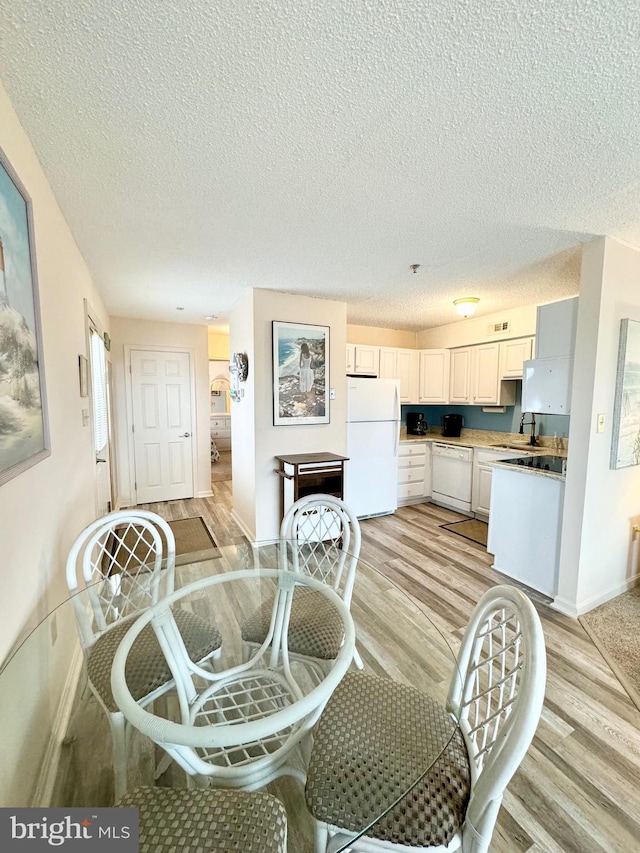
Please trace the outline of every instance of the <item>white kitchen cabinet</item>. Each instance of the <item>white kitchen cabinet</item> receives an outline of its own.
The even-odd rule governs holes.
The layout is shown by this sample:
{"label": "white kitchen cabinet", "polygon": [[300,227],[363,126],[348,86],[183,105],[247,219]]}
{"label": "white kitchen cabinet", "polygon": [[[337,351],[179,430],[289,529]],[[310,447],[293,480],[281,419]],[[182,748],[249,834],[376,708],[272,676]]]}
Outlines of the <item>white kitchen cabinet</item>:
{"label": "white kitchen cabinet", "polygon": [[578,296],[561,301],[538,306],[536,314],[536,345],[535,358],[573,357],[577,324]]}
{"label": "white kitchen cabinet", "polygon": [[512,383],[502,381],[500,374],[500,343],[489,343],[451,350],[451,368],[449,402],[468,405],[513,405],[515,401],[515,389]]}
{"label": "white kitchen cabinet", "polygon": [[522,411],[546,414],[555,414],[570,415],[573,358],[565,357],[539,358],[525,362],[522,397]]}
{"label": "white kitchen cabinet", "polygon": [[446,349],[419,350],[419,388],[418,401],[422,403],[449,403],[450,350]]}
{"label": "white kitchen cabinet", "polygon": [[346,370],[347,374],[375,376],[379,376],[379,360],[380,348],[362,345],[347,344],[347,353],[346,357],[347,365]]}
{"label": "white kitchen cabinet", "polygon": [[488,551],[494,555],[493,569],[552,598],[557,594],[559,559],[565,483],[563,477],[541,476],[515,466],[509,467],[495,467],[493,472],[491,510],[488,532]]}
{"label": "white kitchen cabinet", "polygon": [[384,378],[393,379],[397,378],[397,356],[398,350],[395,348],[381,347],[379,350],[379,378]]}
{"label": "white kitchen cabinet", "polygon": [[472,478],[472,497],[471,510],[479,517],[485,520],[489,517],[493,468],[488,463],[498,460],[519,457],[526,454],[526,448],[521,451],[512,451],[489,448],[475,448],[474,453],[474,458]]}
{"label": "white kitchen cabinet", "polygon": [[534,338],[531,337],[509,340],[500,342],[500,373],[501,379],[521,379],[523,376],[523,363],[533,357]]}
{"label": "white kitchen cabinet", "polygon": [[348,375],[355,373],[355,345],[351,344],[346,344],[346,372]]}
{"label": "white kitchen cabinet", "polygon": [[430,473],[431,447],[430,442],[411,441],[400,443],[398,454],[398,505],[405,505],[422,502],[430,495]]}
{"label": "white kitchen cabinet", "polygon": [[469,404],[471,401],[471,375],[472,347],[464,347],[450,350],[450,379],[449,402],[457,404]]}
{"label": "white kitchen cabinet", "polygon": [[400,400],[402,404],[414,403],[418,402],[419,355],[418,350],[404,349],[397,349],[397,356],[396,377],[400,382]]}

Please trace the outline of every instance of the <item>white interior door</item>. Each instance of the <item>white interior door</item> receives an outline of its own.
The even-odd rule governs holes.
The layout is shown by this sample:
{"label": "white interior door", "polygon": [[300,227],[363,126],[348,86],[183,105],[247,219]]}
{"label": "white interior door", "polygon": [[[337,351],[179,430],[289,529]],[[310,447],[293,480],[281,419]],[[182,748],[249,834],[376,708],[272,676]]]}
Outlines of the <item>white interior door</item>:
{"label": "white interior door", "polygon": [[193,497],[193,443],[191,413],[192,392],[190,354],[183,352],[131,350],[131,366],[136,503],[155,502]]}

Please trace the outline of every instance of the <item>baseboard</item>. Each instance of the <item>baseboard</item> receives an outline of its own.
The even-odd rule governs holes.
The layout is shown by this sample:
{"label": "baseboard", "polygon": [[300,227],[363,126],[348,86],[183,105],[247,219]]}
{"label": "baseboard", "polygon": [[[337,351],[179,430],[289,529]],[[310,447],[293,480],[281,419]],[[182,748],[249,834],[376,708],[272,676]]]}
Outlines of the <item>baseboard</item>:
{"label": "baseboard", "polygon": [[588,612],[636,586],[640,581],[640,574],[636,574],[606,591],[578,603],[558,597],[552,603],[551,607],[566,615],[576,618]]}
{"label": "baseboard", "polygon": [[250,542],[255,542],[255,531],[251,531],[246,525],[240,517],[236,513],[233,509],[230,512],[230,516],[232,520],[236,523],[246,537]]}
{"label": "baseboard", "polygon": [[196,496],[198,498],[205,498],[212,497],[214,492],[210,489],[208,490],[199,491]]}
{"label": "baseboard", "polygon": [[49,740],[40,769],[38,780],[32,796],[32,807],[47,807],[52,799],[58,771],[63,742],[66,736],[71,718],[79,680],[83,664],[83,655],[79,645],[71,662],[61,695],[56,715],[52,727]]}

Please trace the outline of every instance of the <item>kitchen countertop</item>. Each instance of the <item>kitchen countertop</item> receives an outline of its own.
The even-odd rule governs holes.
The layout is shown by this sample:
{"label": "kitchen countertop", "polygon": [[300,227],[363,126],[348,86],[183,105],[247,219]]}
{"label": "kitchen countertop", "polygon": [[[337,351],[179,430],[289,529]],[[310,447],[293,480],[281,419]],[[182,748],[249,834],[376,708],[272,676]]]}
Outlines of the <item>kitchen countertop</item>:
{"label": "kitchen countertop", "polygon": [[[430,429],[424,436],[406,435],[406,430],[403,426],[400,435],[400,443],[425,442],[436,442],[462,446],[495,450],[506,449],[510,451],[521,451],[522,455],[529,454],[541,454],[566,458],[568,449],[557,450],[544,442],[551,442],[552,438],[544,436],[538,440],[542,443],[532,447],[528,442],[528,437],[504,432],[479,430],[462,430],[460,437],[444,437],[440,431]],[[510,445],[509,448],[496,447],[497,444]],[[566,439],[562,439],[563,443],[566,449]],[[516,448],[511,445],[519,445]]]}

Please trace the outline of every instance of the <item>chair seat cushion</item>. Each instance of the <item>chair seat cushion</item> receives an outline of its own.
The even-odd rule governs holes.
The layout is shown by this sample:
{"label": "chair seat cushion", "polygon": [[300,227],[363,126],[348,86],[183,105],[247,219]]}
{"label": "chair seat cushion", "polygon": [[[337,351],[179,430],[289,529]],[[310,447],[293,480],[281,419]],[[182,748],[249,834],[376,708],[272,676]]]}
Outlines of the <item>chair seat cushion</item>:
{"label": "chair seat cushion", "polygon": [[[324,660],[332,660],[337,657],[343,640],[343,622],[338,612],[324,594],[320,591],[297,587],[293,593],[288,635],[288,652]],[[242,639],[246,642],[261,644],[267,636],[273,609],[273,598],[263,602],[242,626]]]}
{"label": "chair seat cushion", "polygon": [[[471,773],[467,751],[461,732],[445,709],[431,698],[414,688],[385,679],[361,673],[347,673],[324,709],[315,734],[305,791],[308,807],[317,820],[353,832],[358,832],[380,815],[400,796],[400,802],[365,834],[370,837],[407,846],[435,846],[448,844],[463,823],[469,798]],[[426,769],[425,777],[406,795],[402,796]]]}
{"label": "chair seat cushion", "polygon": [[[127,686],[134,699],[139,701],[171,680],[172,676],[151,624],[147,624],[136,639],[128,656],[125,670]],[[100,636],[88,652],[87,671],[90,683],[110,713],[118,710],[111,689],[111,672],[114,655],[123,637],[133,623],[133,618],[117,624]],[[184,640],[190,659],[195,662],[201,661],[221,647],[222,639],[219,631],[204,619],[187,610],[175,609],[174,614],[176,623]]]}
{"label": "chair seat cushion", "polygon": [[159,788],[139,788],[127,793],[117,804],[121,807],[135,807],[139,809],[140,853],[201,853],[205,851],[241,851],[245,853],[285,853],[287,822],[285,809],[280,801],[270,794],[259,792],[251,793],[221,789],[179,789]]}

